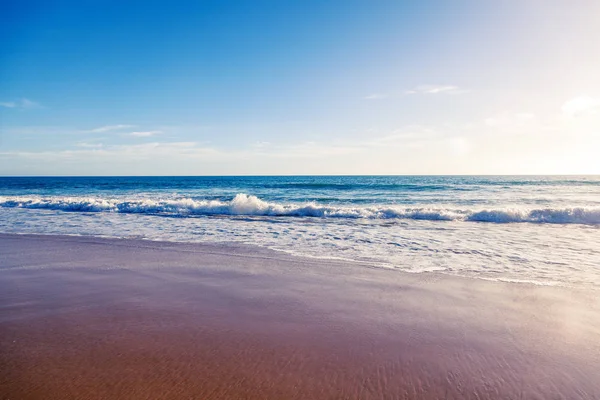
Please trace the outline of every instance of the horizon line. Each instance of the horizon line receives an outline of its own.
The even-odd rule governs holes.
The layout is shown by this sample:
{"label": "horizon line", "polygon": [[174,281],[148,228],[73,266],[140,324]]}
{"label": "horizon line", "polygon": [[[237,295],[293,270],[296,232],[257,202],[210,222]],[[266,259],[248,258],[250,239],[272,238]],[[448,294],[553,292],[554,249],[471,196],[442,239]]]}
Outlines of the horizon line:
{"label": "horizon line", "polygon": [[183,178],[234,177],[335,177],[472,177],[476,176],[487,177],[546,177],[569,176],[582,176],[589,177],[600,176],[600,173],[589,173],[585,174],[575,173],[566,173],[562,174],[282,174],[278,175],[260,174],[250,174],[246,175],[242,174],[204,175],[0,175],[0,179],[3,178],[147,178],[160,177]]}

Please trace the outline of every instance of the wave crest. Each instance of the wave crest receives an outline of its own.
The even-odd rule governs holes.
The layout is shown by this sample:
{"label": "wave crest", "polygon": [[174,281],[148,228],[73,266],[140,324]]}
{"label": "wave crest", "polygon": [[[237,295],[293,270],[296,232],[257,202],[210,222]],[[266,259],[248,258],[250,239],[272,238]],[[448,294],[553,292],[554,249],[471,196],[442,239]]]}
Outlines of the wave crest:
{"label": "wave crest", "polygon": [[283,204],[264,201],[252,195],[239,193],[231,201],[209,200],[198,200],[187,198],[158,200],[146,198],[142,199],[134,199],[66,197],[55,196],[47,197],[0,196],[0,207],[7,208],[42,209],[73,212],[113,212],[118,213],[181,216],[221,215],[242,216],[301,217],[333,218],[399,219],[508,223],[527,222],[532,223],[600,225],[600,208],[590,208],[502,209],[480,210],[417,207],[412,209],[393,206],[367,206],[361,207],[320,205],[316,203],[294,204]]}

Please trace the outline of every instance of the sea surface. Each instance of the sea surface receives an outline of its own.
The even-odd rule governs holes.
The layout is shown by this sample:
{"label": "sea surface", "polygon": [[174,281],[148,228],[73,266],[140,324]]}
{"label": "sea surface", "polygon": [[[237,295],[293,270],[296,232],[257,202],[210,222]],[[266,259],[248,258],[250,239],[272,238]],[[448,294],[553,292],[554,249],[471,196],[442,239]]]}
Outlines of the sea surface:
{"label": "sea surface", "polygon": [[600,176],[288,176],[274,177],[0,177],[0,232],[12,233],[83,235],[172,241],[235,243],[260,246],[302,256],[351,260],[373,266],[417,273],[433,271],[462,276],[527,284],[600,287]]}

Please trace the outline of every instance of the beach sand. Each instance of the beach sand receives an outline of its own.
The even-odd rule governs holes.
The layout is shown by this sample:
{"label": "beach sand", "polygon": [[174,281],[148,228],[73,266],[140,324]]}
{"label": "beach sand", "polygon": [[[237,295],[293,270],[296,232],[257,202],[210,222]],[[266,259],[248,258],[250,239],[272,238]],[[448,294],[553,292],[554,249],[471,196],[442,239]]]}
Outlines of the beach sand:
{"label": "beach sand", "polygon": [[600,399],[600,300],[597,291],[466,279],[435,273],[411,274],[335,261],[299,258],[263,249],[231,245],[208,245],[75,237],[11,235],[0,235],[0,399],[523,399]]}

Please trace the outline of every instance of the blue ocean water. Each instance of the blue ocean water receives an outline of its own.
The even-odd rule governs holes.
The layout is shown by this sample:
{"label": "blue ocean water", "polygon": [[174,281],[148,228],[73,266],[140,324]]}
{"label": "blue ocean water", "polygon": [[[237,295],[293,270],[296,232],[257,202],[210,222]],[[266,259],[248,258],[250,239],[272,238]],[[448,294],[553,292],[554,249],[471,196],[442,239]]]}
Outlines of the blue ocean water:
{"label": "blue ocean water", "polygon": [[305,176],[279,177],[0,177],[0,228],[2,232],[88,235],[200,242],[244,243],[311,257],[338,258],[412,272],[435,271],[479,278],[558,285],[600,285],[600,176]]}

